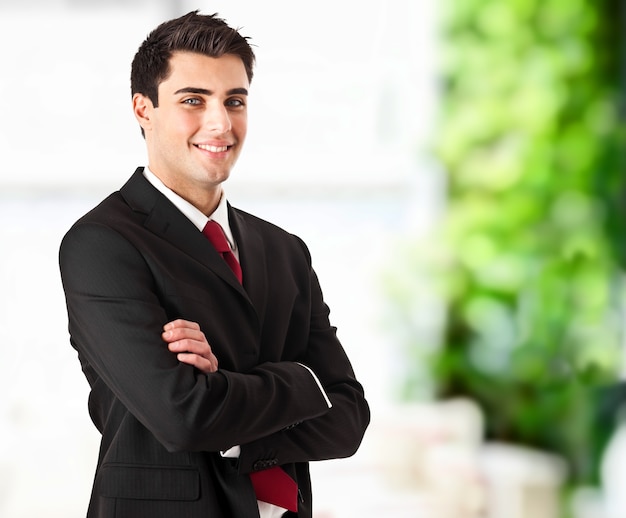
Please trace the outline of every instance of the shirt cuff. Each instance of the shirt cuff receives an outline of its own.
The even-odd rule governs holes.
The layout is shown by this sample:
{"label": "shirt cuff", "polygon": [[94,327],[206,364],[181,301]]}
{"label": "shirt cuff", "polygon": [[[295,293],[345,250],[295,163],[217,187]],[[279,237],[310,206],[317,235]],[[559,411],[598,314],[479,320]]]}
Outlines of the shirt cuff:
{"label": "shirt cuff", "polygon": [[332,404],[329,399],[325,391],[322,386],[320,381],[312,369],[311,369],[307,366],[301,363],[297,362],[295,363],[297,363],[308,370],[316,382],[318,386],[320,391],[324,397],[326,402],[329,409],[332,408]]}
{"label": "shirt cuff", "polygon": [[227,450],[223,451],[220,451],[220,455],[223,457],[228,458],[239,458],[241,452],[241,448],[240,445],[236,445]]}

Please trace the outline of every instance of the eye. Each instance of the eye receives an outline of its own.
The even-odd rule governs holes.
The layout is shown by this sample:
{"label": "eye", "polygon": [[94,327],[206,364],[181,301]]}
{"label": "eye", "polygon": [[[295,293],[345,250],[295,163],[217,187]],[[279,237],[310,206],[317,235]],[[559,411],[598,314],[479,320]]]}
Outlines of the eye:
{"label": "eye", "polygon": [[187,98],[182,101],[183,104],[191,105],[192,106],[196,106],[201,104],[201,100],[198,98]]}
{"label": "eye", "polygon": [[243,99],[237,98],[231,98],[233,99],[228,99],[225,103],[227,107],[234,108],[244,107],[245,103]]}

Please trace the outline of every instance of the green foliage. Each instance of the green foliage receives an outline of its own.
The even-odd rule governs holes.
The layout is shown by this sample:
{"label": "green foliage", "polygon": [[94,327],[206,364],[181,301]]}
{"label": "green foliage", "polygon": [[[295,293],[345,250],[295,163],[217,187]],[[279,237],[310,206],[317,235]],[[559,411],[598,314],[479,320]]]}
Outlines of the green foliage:
{"label": "green foliage", "polygon": [[[593,476],[591,397],[594,387],[613,381],[620,363],[620,332],[623,260],[626,240],[621,195],[624,191],[624,130],[618,118],[619,70],[619,2],[591,0],[466,0],[444,2],[444,89],[442,118],[435,145],[436,154],[448,174],[449,203],[443,223],[429,241],[407,255],[417,261],[428,289],[437,292],[446,308],[440,347],[411,342],[412,361],[419,362],[426,351],[436,393],[440,396],[469,395],[479,402],[486,413],[489,438],[514,441],[563,454],[571,463],[573,481],[589,480]],[[423,382],[423,370],[416,369],[417,379],[409,375],[405,389],[409,398]],[[399,317],[410,330],[416,309],[404,301]],[[395,299],[407,298],[396,288]]]}

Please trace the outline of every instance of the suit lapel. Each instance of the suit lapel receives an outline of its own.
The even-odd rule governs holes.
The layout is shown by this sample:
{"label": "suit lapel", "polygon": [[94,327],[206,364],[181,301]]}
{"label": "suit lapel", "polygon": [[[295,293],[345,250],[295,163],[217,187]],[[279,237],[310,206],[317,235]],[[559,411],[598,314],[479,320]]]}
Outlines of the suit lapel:
{"label": "suit lapel", "polygon": [[265,249],[262,236],[258,230],[242,212],[229,206],[229,222],[239,249],[239,257],[243,274],[243,284],[250,299],[257,312],[260,322],[264,320],[268,288],[266,258]]}
{"label": "suit lapel", "polygon": [[248,295],[236,278],[226,263],[209,242],[185,216],[143,176],[143,168],[138,168],[132,176],[120,191],[125,200],[134,211],[147,215],[143,225],[152,232],[173,244],[176,248],[208,267],[225,282],[231,285],[235,290],[248,299]]}

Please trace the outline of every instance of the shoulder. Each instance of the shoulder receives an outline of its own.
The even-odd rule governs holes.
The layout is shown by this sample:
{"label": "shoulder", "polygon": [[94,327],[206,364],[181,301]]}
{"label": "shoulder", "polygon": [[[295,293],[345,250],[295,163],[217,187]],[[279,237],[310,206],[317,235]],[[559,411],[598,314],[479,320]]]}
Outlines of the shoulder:
{"label": "shoulder", "polygon": [[235,207],[231,207],[232,213],[239,222],[256,229],[265,233],[276,235],[288,239],[295,237],[289,232],[273,223]]}
{"label": "shoulder", "polygon": [[142,168],[138,168],[122,187],[105,198],[98,204],[76,221],[70,230],[70,232],[79,227],[93,225],[107,226],[113,229],[123,230],[134,224],[142,224],[159,202],[165,200],[164,196],[153,187],[143,175]]}
{"label": "shoulder", "polygon": [[237,208],[231,207],[236,223],[240,228],[253,231],[260,235],[264,243],[268,246],[285,250],[304,255],[305,259],[310,263],[310,254],[307,246],[303,240],[298,236],[282,228],[275,224]]}
{"label": "shoulder", "polygon": [[124,230],[136,224],[132,212],[124,201],[119,192],[114,192],[78,219],[67,231],[61,240],[60,249],[61,255],[70,255],[80,252],[91,256],[109,250],[115,242],[116,247],[127,240],[122,238]]}
{"label": "shoulder", "polygon": [[90,210],[77,220],[73,226],[79,226],[85,224],[93,224],[114,225],[122,220],[124,221],[128,220],[133,211],[126,202],[120,192],[121,191],[117,191],[110,194]]}

